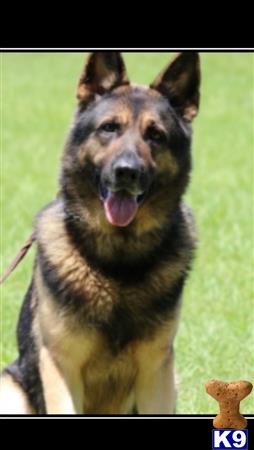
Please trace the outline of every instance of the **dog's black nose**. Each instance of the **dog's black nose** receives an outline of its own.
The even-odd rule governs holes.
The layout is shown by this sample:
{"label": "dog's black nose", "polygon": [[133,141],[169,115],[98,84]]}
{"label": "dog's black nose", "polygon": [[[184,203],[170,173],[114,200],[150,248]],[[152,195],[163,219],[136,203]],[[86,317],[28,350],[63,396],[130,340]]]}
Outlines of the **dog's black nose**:
{"label": "dog's black nose", "polygon": [[122,183],[122,182],[126,183],[130,182],[132,183],[138,181],[139,175],[139,169],[137,168],[131,167],[128,165],[122,164],[120,164],[116,166],[114,171],[115,173],[115,177],[117,182]]}
{"label": "dog's black nose", "polygon": [[117,159],[114,164],[113,167],[115,182],[120,185],[131,185],[135,184],[139,182],[144,169],[142,162],[134,155],[126,155]]}

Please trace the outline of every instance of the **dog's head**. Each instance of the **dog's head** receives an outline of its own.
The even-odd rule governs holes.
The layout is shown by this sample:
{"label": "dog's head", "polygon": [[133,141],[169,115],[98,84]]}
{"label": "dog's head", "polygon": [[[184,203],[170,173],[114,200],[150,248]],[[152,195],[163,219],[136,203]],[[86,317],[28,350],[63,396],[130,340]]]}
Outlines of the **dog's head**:
{"label": "dog's head", "polygon": [[61,181],[63,194],[69,206],[93,226],[105,227],[111,231],[119,227],[127,227],[134,230],[148,231],[166,221],[187,186],[191,164],[190,148],[191,140],[191,121],[198,114],[200,76],[199,57],[196,52],[181,53],[162,71],[151,85],[147,87],[130,84],[122,57],[119,52],[97,52],[91,54],[79,81],[77,93],[79,104],[73,125],[65,148]]}

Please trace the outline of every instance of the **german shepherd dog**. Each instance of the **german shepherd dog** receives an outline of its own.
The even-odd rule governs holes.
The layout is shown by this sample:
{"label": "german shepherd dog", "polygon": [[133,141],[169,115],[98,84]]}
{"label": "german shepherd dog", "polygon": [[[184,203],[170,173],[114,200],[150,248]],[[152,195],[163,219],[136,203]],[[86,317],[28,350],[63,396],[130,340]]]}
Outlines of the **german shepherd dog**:
{"label": "german shepherd dog", "polygon": [[2,414],[169,414],[175,413],[176,397],[173,363],[173,343],[177,328],[183,288],[191,263],[195,246],[195,235],[192,214],[181,201],[188,184],[191,170],[191,121],[198,113],[200,76],[199,55],[195,52],[181,52],[158,76],[149,87],[132,84],[128,81],[124,62],[119,52],[95,52],[90,55],[79,82],[77,91],[78,107],[66,143],[62,160],[59,196],[38,214],[34,228],[37,244],[37,252],[32,280],[22,307],[17,331],[19,356],[1,375],[0,409]]}

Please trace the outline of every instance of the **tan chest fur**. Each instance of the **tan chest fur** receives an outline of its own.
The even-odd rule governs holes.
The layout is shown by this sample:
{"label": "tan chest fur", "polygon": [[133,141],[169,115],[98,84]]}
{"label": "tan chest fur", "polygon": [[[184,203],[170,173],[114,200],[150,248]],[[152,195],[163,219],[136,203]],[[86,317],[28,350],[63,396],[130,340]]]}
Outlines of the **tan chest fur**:
{"label": "tan chest fur", "polygon": [[34,332],[40,345],[47,347],[73,397],[78,410],[82,413],[130,413],[135,401],[137,377],[149,375],[149,371],[156,371],[166,358],[170,351],[171,344],[176,331],[177,319],[163,326],[151,340],[137,341],[132,342],[116,355],[112,354],[102,335],[94,329],[78,329],[69,316],[63,315],[54,302],[48,290],[42,282],[38,271],[36,277],[41,297],[38,303],[38,313],[34,322]]}

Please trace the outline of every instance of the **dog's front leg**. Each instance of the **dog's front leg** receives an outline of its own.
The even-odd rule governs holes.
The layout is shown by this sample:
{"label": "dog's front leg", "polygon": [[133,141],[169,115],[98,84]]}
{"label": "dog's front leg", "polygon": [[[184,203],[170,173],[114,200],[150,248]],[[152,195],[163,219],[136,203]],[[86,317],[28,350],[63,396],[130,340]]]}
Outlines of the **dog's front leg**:
{"label": "dog's front leg", "polygon": [[155,366],[147,364],[141,370],[137,380],[136,397],[136,401],[137,409],[139,414],[174,414],[176,406],[176,393],[174,375],[174,362],[173,349],[166,358],[159,366]]}
{"label": "dog's front leg", "polygon": [[[39,364],[44,396],[46,407],[46,414],[73,414],[82,413],[82,399],[83,397],[80,391],[82,389],[80,380],[76,379],[76,383],[70,383],[63,370],[58,366],[51,353],[44,345],[40,351],[40,357]],[[75,384],[75,391],[71,389],[70,384]]]}

